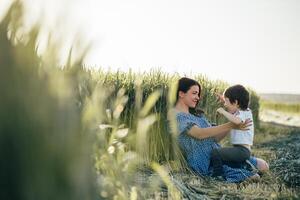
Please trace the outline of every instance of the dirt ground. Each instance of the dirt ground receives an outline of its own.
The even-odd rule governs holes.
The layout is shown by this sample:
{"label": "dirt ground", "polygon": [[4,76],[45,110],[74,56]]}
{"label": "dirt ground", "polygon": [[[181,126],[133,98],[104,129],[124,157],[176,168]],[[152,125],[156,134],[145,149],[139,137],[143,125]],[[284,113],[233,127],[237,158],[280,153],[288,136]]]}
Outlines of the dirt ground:
{"label": "dirt ground", "polygon": [[261,109],[259,115],[260,113],[260,120],[264,122],[270,122],[283,125],[296,127],[300,127],[300,113],[286,113],[273,110],[271,110]]}

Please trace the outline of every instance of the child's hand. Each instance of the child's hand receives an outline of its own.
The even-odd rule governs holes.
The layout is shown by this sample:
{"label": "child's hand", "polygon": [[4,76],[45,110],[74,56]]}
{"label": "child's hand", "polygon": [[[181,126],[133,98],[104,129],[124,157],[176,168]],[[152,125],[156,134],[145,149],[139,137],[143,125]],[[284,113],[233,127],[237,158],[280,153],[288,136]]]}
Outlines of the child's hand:
{"label": "child's hand", "polygon": [[221,107],[217,109],[217,112],[221,114],[226,110],[222,107]]}
{"label": "child's hand", "polygon": [[218,93],[215,93],[215,95],[217,99],[218,102],[224,104],[225,102],[224,96]]}

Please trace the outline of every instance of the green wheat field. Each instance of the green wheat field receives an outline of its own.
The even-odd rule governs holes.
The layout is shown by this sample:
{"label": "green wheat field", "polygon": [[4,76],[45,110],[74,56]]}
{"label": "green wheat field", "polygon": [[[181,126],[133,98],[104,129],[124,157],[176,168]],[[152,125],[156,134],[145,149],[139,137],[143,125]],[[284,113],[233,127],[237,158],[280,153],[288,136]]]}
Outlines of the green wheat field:
{"label": "green wheat field", "polygon": [[[103,199],[128,199],[132,200],[147,199],[299,199],[300,173],[300,128],[259,121],[260,109],[279,109],[299,114],[299,104],[291,107],[282,104],[277,108],[277,104],[261,101],[259,95],[251,89],[251,103],[250,107],[253,111],[256,130],[254,155],[267,160],[270,165],[270,171],[263,175],[260,180],[253,182],[248,181],[240,184],[227,184],[193,174],[186,164],[176,142],[176,135],[167,128],[167,112],[174,105],[176,85],[179,75],[166,73],[156,70],[141,74],[133,72],[94,70],[84,67],[83,60],[89,50],[79,49],[82,55],[74,57],[70,48],[68,60],[64,65],[58,64],[59,42],[49,39],[46,51],[41,54],[37,54],[40,29],[38,24],[27,30],[22,29],[23,7],[21,1],[15,1],[0,22],[0,136],[0,156],[1,190],[0,199],[6,200],[13,199],[31,200],[36,199],[70,199],[74,200]],[[203,109],[211,122],[219,124],[225,120],[216,116],[216,108],[220,107],[213,93],[222,91],[229,85],[221,81],[211,81],[203,75],[196,74],[193,78],[199,81],[204,89],[199,107]]]}

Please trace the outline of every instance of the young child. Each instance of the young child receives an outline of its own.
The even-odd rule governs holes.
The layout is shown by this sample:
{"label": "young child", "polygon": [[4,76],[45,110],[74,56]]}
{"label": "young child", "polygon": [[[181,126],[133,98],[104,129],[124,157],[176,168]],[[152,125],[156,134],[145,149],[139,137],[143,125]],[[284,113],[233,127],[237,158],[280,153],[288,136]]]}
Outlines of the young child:
{"label": "young child", "polygon": [[[230,140],[233,147],[226,147],[214,149],[211,154],[211,162],[213,169],[213,176],[217,177],[222,178],[223,172],[223,163],[229,162],[232,163],[240,164],[244,162],[250,158],[252,143],[253,145],[254,127],[253,123],[249,126],[247,130],[240,130],[232,129],[230,133]],[[222,108],[218,108],[217,112],[221,114],[230,121],[235,124],[239,124],[244,122],[245,120],[249,120],[253,121],[253,119],[251,110],[248,108],[249,102],[249,92],[241,85],[234,85],[225,90],[223,97],[224,107],[227,109]]]}

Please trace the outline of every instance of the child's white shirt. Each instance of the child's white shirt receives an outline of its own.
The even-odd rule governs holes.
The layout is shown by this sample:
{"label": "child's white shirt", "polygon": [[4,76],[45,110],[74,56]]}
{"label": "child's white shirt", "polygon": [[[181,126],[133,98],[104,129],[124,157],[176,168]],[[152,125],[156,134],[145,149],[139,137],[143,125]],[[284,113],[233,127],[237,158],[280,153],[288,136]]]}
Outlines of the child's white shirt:
{"label": "child's white shirt", "polygon": [[240,118],[243,122],[247,119],[253,120],[252,121],[252,125],[246,128],[250,129],[248,130],[242,130],[232,129],[230,133],[231,143],[234,144],[240,144],[253,145],[254,129],[253,118],[251,110],[249,108],[246,110],[240,110],[235,113],[234,116]]}

